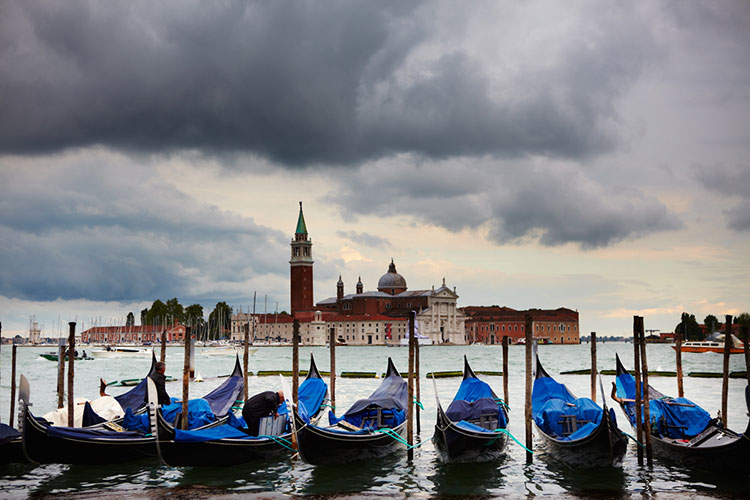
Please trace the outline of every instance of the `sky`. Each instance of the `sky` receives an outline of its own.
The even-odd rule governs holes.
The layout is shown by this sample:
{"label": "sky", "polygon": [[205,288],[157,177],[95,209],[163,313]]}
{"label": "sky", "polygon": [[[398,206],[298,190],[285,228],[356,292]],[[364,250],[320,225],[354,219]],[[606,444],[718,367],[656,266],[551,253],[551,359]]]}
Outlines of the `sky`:
{"label": "sky", "polygon": [[671,332],[685,310],[698,318],[750,311],[750,3],[744,1],[644,2],[594,1],[280,1],[204,3],[186,0],[111,2],[0,1],[0,318],[3,336],[26,332],[32,315],[48,336],[65,333],[68,320],[83,326],[119,324],[157,299],[203,304],[206,314],[222,299],[237,310],[267,312],[289,309],[289,243],[295,231],[300,200],[313,244],[315,301],[334,296],[339,275],[350,294],[360,276],[366,290],[373,290],[392,259],[412,290],[445,284],[456,289],[459,305],[501,305],[517,309],[565,307],[579,311],[581,331],[609,335],[630,335],[634,315],[644,316],[645,328]]}

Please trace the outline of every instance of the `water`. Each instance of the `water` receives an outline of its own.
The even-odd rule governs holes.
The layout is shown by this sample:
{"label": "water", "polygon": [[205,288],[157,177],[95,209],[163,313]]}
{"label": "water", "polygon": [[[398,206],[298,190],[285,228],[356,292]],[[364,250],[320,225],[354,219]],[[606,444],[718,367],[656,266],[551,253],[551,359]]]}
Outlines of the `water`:
{"label": "water", "polygon": [[[129,491],[160,487],[209,487],[234,492],[271,492],[300,495],[323,495],[339,493],[364,493],[386,496],[432,497],[437,496],[557,496],[564,493],[576,496],[593,497],[688,492],[713,496],[746,496],[748,477],[688,470],[656,459],[653,469],[637,467],[635,445],[631,442],[621,470],[584,470],[567,467],[546,454],[538,438],[533,465],[526,465],[524,450],[509,440],[506,457],[490,464],[439,464],[431,440],[435,417],[433,382],[423,377],[429,371],[462,370],[464,353],[475,370],[502,370],[500,346],[432,347],[421,348],[421,400],[427,409],[421,413],[422,445],[415,450],[413,463],[407,461],[405,451],[380,460],[337,466],[315,466],[287,459],[228,468],[170,468],[155,461],[115,466],[19,465],[0,466],[0,497],[21,497],[50,493],[72,493],[102,488]],[[38,356],[49,348],[18,348],[18,372],[29,377],[34,413],[40,415],[56,408],[56,364]],[[150,359],[130,358],[76,362],[76,396],[96,397],[100,377],[110,380],[143,376],[150,366]],[[589,375],[558,375],[562,371],[587,368],[590,362],[589,347],[585,345],[539,346],[539,355],[547,371],[579,396],[590,395]],[[338,347],[336,371],[385,371],[389,355],[401,371],[408,369],[406,347]],[[524,394],[524,347],[511,346],[509,364],[510,432],[524,442],[523,404]],[[218,376],[228,374],[234,366],[234,357],[204,355],[199,348],[196,370],[207,380],[191,385],[191,397],[199,397],[222,383]],[[721,379],[684,378],[686,396],[715,415],[721,404]],[[368,396],[379,384],[379,379],[336,379],[336,401],[340,414],[357,399]],[[252,371],[291,368],[291,347],[261,347],[250,359]],[[729,379],[729,428],[744,431],[747,421],[744,397],[745,379]],[[598,369],[615,369],[615,353],[619,353],[627,368],[632,367],[633,349],[630,343],[598,343]],[[7,423],[9,414],[10,349],[4,347],[0,356],[0,418]],[[721,371],[722,355],[685,353],[683,357],[684,371]],[[650,370],[674,370],[674,352],[669,345],[648,345],[648,359]],[[321,371],[329,369],[329,350],[324,347],[307,347],[300,350],[300,366],[306,369],[312,352]],[[249,393],[280,389],[279,377],[249,377]],[[447,405],[460,384],[460,378],[437,379],[439,398]],[[167,349],[167,374],[179,378],[183,363],[182,348]],[[676,394],[676,378],[652,377],[649,382],[664,394]],[[730,370],[744,370],[744,356],[732,355]],[[502,378],[480,375],[501,395]],[[181,382],[166,384],[171,396],[181,397]],[[619,425],[627,432],[632,432],[616,404]],[[608,398],[614,376],[603,376],[604,388]],[[108,392],[115,395],[128,389],[111,387]]]}

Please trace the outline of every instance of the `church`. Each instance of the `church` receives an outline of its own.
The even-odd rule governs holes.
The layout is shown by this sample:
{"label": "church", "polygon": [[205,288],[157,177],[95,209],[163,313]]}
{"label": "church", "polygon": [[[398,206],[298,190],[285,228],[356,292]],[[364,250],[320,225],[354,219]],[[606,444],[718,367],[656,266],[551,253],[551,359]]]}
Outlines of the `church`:
{"label": "church", "polygon": [[258,314],[253,316],[241,313],[233,315],[232,338],[238,340],[244,338],[244,331],[247,327],[253,332],[254,342],[273,339],[283,342],[291,341],[293,319],[300,321],[300,336],[302,345],[327,345],[332,331],[340,344],[353,345],[399,345],[408,335],[409,316],[414,313],[416,333],[423,337],[422,343],[443,344],[466,344],[465,316],[457,307],[458,296],[455,287],[451,290],[442,279],[442,286],[419,290],[409,290],[405,278],[397,272],[395,263],[392,259],[387,270],[378,281],[377,290],[365,291],[360,277],[355,287],[355,293],[345,295],[345,285],[340,275],[336,287],[336,295],[315,303],[313,292],[313,270],[312,241],[309,237],[301,203],[295,232],[290,245],[290,314]]}

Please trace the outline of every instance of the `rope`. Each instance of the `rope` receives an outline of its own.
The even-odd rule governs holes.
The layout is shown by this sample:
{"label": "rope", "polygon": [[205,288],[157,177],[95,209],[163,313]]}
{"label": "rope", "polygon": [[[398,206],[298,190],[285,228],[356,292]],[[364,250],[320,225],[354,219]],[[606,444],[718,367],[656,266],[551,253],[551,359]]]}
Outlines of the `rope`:
{"label": "rope", "polygon": [[633,436],[625,432],[622,432],[624,435],[631,439],[636,443],[643,448],[645,448],[645,445],[641,443]]}
{"label": "rope", "polygon": [[328,407],[334,410],[335,412],[336,407],[328,404],[322,404],[320,405],[321,409],[323,407]]}
{"label": "rope", "polygon": [[525,450],[528,452],[533,454],[534,452],[525,446],[514,436],[508,431],[505,429],[500,428],[502,429],[495,429],[493,432],[506,434],[507,435],[511,437],[515,442]]}
{"label": "rope", "polygon": [[414,399],[414,403],[423,411],[424,411],[424,407],[422,403],[416,399],[416,396]]}
{"label": "rope", "polygon": [[414,445],[409,445],[407,441],[397,433],[397,432],[390,428],[382,428],[374,430],[376,432],[385,434],[397,441],[405,445],[408,449],[412,449],[422,445],[425,441],[419,443]]}
{"label": "rope", "polygon": [[511,410],[510,406],[501,398],[495,398],[494,401],[498,404],[504,407],[509,411]]}
{"label": "rope", "polygon": [[278,444],[294,452],[298,451],[292,447],[292,443],[290,441],[278,436],[266,435],[259,435],[258,438],[268,438],[274,440]]}

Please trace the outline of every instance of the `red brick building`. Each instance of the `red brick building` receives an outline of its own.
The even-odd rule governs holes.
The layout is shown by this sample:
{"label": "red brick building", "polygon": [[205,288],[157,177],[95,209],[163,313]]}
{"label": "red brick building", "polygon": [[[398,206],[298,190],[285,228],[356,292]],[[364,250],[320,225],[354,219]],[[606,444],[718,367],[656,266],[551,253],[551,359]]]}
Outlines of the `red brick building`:
{"label": "red brick building", "polygon": [[517,310],[508,307],[492,306],[469,306],[460,309],[466,317],[465,324],[467,338],[473,343],[500,344],[503,336],[509,336],[514,343],[525,336],[525,315],[530,314],[532,318],[533,337],[541,342],[559,344],[575,344],[580,343],[579,320],[578,312],[565,308],[550,310],[539,309]]}
{"label": "red brick building", "polygon": [[[155,343],[161,341],[161,335],[166,327],[155,325],[148,325],[144,326],[106,326],[90,328],[81,333],[81,342],[86,343],[119,344],[139,344],[147,342]],[[177,324],[166,329],[168,342],[182,342],[185,338],[186,326]]]}

